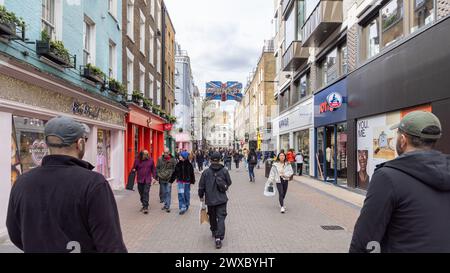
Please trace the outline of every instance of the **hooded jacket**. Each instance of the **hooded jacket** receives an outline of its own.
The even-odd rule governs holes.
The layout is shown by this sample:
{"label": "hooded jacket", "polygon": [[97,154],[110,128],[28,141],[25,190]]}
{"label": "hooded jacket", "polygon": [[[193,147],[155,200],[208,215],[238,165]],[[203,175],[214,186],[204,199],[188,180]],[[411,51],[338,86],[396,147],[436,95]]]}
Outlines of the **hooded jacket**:
{"label": "hooded jacket", "polygon": [[193,167],[189,160],[185,159],[184,161],[179,161],[176,165],[175,169],[169,182],[172,183],[176,180],[179,181],[185,182],[189,182],[190,184],[194,184],[195,182],[195,176]]}
{"label": "hooded jacket", "polygon": [[69,156],[59,155],[45,156],[42,162],[42,166],[34,169],[20,176],[12,188],[7,217],[7,226],[10,239],[14,244],[25,252],[54,253],[69,253],[71,249],[67,249],[68,243],[74,241],[79,243],[82,252],[127,252],[122,235],[116,202],[112,191],[106,179],[99,173],[92,171],[93,166],[87,162]]}
{"label": "hooded jacket", "polygon": [[436,151],[417,151],[405,154],[393,160],[378,166],[371,180],[361,214],[355,226],[353,237],[350,248],[350,252],[367,252],[366,247],[369,242],[379,242],[382,252],[450,252],[450,156]]}
{"label": "hooded jacket", "polygon": [[214,174],[216,173],[218,177],[221,177],[223,181],[227,184],[228,188],[232,183],[228,170],[221,164],[213,163],[210,168],[204,171],[200,179],[198,193],[200,198],[202,198],[206,195],[205,199],[206,205],[211,206],[215,206],[227,203],[228,199],[226,193],[219,191],[216,183]]}
{"label": "hooded jacket", "polygon": [[170,155],[168,155],[169,159],[166,159],[165,155],[162,155],[158,160],[156,171],[157,175],[160,180],[160,182],[165,182],[169,181],[175,169],[177,163],[175,159]]}

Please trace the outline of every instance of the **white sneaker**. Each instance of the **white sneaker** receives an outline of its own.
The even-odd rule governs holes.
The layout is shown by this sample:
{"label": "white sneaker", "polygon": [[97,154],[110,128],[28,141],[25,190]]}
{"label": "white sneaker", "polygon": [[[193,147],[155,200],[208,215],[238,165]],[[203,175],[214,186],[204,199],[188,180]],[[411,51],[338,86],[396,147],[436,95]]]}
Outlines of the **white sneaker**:
{"label": "white sneaker", "polygon": [[283,207],[281,207],[281,211],[279,212],[284,213],[285,213],[285,208]]}

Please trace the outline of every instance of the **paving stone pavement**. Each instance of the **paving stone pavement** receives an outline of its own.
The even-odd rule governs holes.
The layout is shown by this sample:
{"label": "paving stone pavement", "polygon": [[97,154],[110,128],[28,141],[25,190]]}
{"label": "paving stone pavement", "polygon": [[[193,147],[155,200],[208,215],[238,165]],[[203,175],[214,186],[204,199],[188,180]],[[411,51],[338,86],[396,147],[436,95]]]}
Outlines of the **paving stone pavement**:
{"label": "paving stone pavement", "polygon": [[[197,187],[200,174],[196,172],[196,183],[191,190],[191,207],[185,215],[179,215],[176,185],[172,185],[172,212],[168,213],[161,210],[162,204],[159,203],[159,185],[152,186],[150,193],[150,210],[147,216],[140,212],[139,196],[137,192],[125,191],[114,191],[118,206],[124,240],[129,252],[148,253],[294,253],[306,252],[311,253],[347,252],[350,244],[353,228],[361,207],[354,204],[332,196],[325,192],[301,182],[302,177],[290,182],[285,204],[287,208],[286,214],[281,214],[277,196],[266,198],[263,194],[265,179],[263,169],[256,169],[256,183],[249,183],[246,170],[242,167],[238,170],[234,169],[230,172],[233,183],[229,191],[228,214],[226,221],[226,233],[222,249],[216,250],[214,246],[214,241],[209,230],[209,225],[199,225],[199,218],[200,203],[197,193]],[[0,240],[0,252],[20,252],[6,237]],[[322,225],[341,225],[345,230],[329,231],[321,229]]]}
{"label": "paving stone pavement", "polygon": [[[152,186],[150,196],[150,212],[147,216],[139,212],[139,197],[137,192],[127,192],[123,198],[117,200],[125,242],[130,252],[149,253],[205,253],[210,252],[231,253],[290,253],[307,252],[311,253],[334,252],[347,252],[350,244],[353,228],[360,211],[360,207],[331,196],[298,181],[291,181],[289,187],[285,203],[287,210],[286,214],[281,214],[277,196],[266,198],[263,194],[265,179],[263,169],[256,170],[256,183],[250,183],[245,168],[230,171],[233,184],[229,191],[228,216],[226,220],[226,234],[222,249],[217,251],[214,247],[214,241],[209,230],[209,225],[199,225],[199,218],[200,202],[197,195],[197,183],[191,188],[191,209],[184,215],[179,215],[176,186],[172,185],[172,213],[162,212],[158,197],[159,185]],[[341,225],[345,230],[329,231],[321,229],[322,225]],[[196,179],[200,179],[200,174],[196,171]]]}

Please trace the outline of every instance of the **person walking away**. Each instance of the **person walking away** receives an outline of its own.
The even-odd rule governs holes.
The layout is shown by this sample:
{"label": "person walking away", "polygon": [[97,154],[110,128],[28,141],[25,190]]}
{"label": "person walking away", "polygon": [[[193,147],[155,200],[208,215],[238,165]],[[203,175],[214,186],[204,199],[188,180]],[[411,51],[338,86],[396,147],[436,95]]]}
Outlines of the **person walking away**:
{"label": "person walking away", "polygon": [[432,113],[420,111],[414,111],[405,116],[400,123],[392,126],[391,130],[398,129],[397,133],[396,150],[399,157],[393,160],[378,165],[369,184],[367,195],[360,215],[356,223],[349,251],[353,253],[370,252],[372,244],[378,244],[378,250],[383,253],[423,253],[450,252],[450,156],[435,150],[436,143],[442,136],[442,128],[439,119]]}
{"label": "person walking away", "polygon": [[215,238],[215,244],[217,249],[221,249],[225,234],[225,219],[227,215],[227,206],[228,198],[226,192],[232,183],[229,173],[225,167],[220,164],[220,154],[215,152],[212,156],[212,163],[210,168],[203,173],[200,179],[198,193],[201,202],[205,202],[208,207],[208,211],[210,222],[210,228],[213,238]]}
{"label": "person walking away", "polygon": [[179,214],[182,215],[189,209],[190,203],[190,186],[195,183],[195,176],[193,167],[189,160],[189,153],[185,151],[180,154],[179,161],[176,166],[171,178],[170,182],[172,183],[177,179],[177,183],[179,206],[180,211]]}
{"label": "person walking away", "polygon": [[203,171],[204,159],[203,153],[202,151],[198,151],[198,152],[196,156],[197,165],[200,173],[201,172]]}
{"label": "person walking away", "polygon": [[230,152],[228,151],[227,150],[224,154],[224,163],[228,170],[231,170],[232,157]]}
{"label": "person walking away", "polygon": [[196,165],[196,155],[194,151],[191,151],[189,154],[189,162],[192,164],[193,168],[198,170],[197,166]]}
{"label": "person walking away", "polygon": [[299,151],[299,152],[296,156],[295,158],[297,166],[297,172],[299,176],[302,176],[303,162],[303,155],[302,151]]}
{"label": "person walking away", "polygon": [[269,176],[269,181],[276,183],[277,188],[279,196],[279,203],[281,207],[280,213],[285,213],[286,210],[284,202],[287,193],[289,180],[293,174],[293,170],[291,164],[287,163],[286,156],[284,153],[280,153],[277,157],[276,163],[273,163]]}
{"label": "person walking away", "polygon": [[244,165],[246,169],[247,172],[248,170],[248,150],[245,148],[244,147],[243,153],[243,157]]}
{"label": "person walking away", "polygon": [[85,253],[99,252],[104,253],[126,253],[127,249],[123,240],[117,205],[109,183],[102,174],[92,171],[95,167],[83,160],[86,144],[88,140],[89,127],[68,117],[56,117],[48,121],[44,129],[45,141],[50,153],[42,159],[42,165],[20,176],[12,187],[7,212],[6,226],[10,239],[14,245],[26,253],[69,253],[73,248],[68,248],[73,242],[77,242],[80,248],[76,250]]}
{"label": "person walking away", "polygon": [[209,162],[210,160],[209,153],[206,153],[205,151],[205,161],[204,159],[205,164],[205,168],[209,167],[210,163]]}
{"label": "person walking away", "polygon": [[255,150],[252,148],[248,156],[248,166],[249,172],[250,182],[255,182],[255,178],[254,169],[257,164],[257,156]]}
{"label": "person walking away", "polygon": [[158,160],[157,164],[156,171],[160,186],[162,190],[162,196],[164,203],[162,210],[164,210],[168,213],[170,213],[172,183],[170,181],[175,169],[177,163],[170,153],[169,148],[165,148],[164,153]]}
{"label": "person walking away", "polygon": [[238,152],[235,152],[233,156],[233,158],[235,163],[236,169],[239,169],[240,155]]}
{"label": "person walking away", "polygon": [[262,153],[260,149],[257,151],[257,169],[260,169],[260,164],[262,160]]}
{"label": "person walking away", "polygon": [[132,170],[137,173],[138,191],[140,195],[140,200],[142,204],[141,212],[148,215],[149,205],[149,194],[152,183],[155,184],[156,182],[155,177],[156,179],[156,170],[155,165],[147,150],[144,150],[139,153],[139,157],[135,161]]}

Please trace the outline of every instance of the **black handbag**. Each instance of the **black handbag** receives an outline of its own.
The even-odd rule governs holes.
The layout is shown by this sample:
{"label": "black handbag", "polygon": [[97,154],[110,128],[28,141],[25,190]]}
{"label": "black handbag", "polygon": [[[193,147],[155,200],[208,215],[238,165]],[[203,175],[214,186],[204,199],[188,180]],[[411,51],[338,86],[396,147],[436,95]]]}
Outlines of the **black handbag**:
{"label": "black handbag", "polygon": [[136,172],[132,171],[131,171],[128,177],[128,180],[126,188],[127,190],[134,191],[134,187],[136,175]]}
{"label": "black handbag", "polygon": [[216,172],[214,173],[215,181],[216,185],[219,192],[224,193],[228,190],[228,186],[226,182],[222,177],[218,176],[218,172]]}

